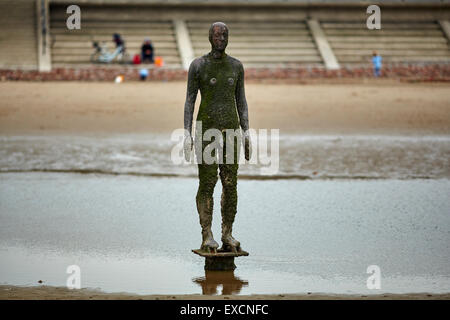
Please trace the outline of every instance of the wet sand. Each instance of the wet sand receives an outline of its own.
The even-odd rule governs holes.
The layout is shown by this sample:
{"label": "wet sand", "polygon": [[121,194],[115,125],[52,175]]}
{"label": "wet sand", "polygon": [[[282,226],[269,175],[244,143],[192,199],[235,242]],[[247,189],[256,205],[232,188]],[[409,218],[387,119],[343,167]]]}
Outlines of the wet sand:
{"label": "wet sand", "polygon": [[[303,180],[320,179],[431,179],[450,178],[450,136],[436,135],[395,136],[373,135],[297,135],[279,135],[279,162],[276,161],[276,153],[268,152],[270,162],[241,163],[238,172],[240,179],[298,179]],[[172,140],[170,134],[165,134],[75,135],[51,135],[37,135],[0,136],[0,172],[68,172],[113,175],[128,175],[152,177],[197,177],[197,166],[193,163],[183,165],[170,161],[171,152],[182,140]],[[253,155],[260,159],[257,146],[253,145]]]}
{"label": "wet sand", "polygon": [[[251,128],[279,128],[286,138],[281,146],[281,168],[286,175],[311,178],[322,177],[322,181],[257,181],[251,171],[247,172],[251,179],[239,181],[240,204],[236,229],[251,256],[238,262],[237,277],[243,281],[235,294],[201,295],[201,284],[206,278],[202,264],[188,251],[198,245],[199,230],[194,201],[197,181],[193,179],[194,171],[177,171],[164,163],[167,145],[147,146],[145,134],[168,137],[173,129],[182,127],[185,83],[60,83],[0,82],[0,169],[11,173],[1,173],[0,231],[0,299],[372,299],[449,299],[449,246],[448,199],[450,112],[450,92],[448,84],[407,84],[388,81],[367,81],[359,84],[247,84]],[[63,287],[66,279],[65,267],[78,259],[98,278],[85,278],[93,289],[69,290]],[[385,294],[375,294],[365,288],[366,266],[381,263]],[[270,232],[285,245],[278,247],[266,242],[268,225],[277,227]],[[143,279],[122,276],[146,271],[151,267],[158,276]],[[174,230],[185,235],[183,239],[168,245],[164,241]],[[167,176],[176,172],[189,178],[156,178],[151,174],[162,171]],[[171,277],[157,272],[170,272],[174,283],[159,283]],[[282,217],[289,228],[277,224],[276,217]],[[102,276],[102,269],[108,262],[112,269]],[[258,229],[253,227],[254,216],[262,224]],[[88,135],[96,141],[79,139],[79,135]],[[285,197],[294,191],[296,201]],[[215,211],[216,228],[219,220],[217,207]],[[165,219],[147,220],[156,215]],[[122,142],[109,138],[116,134]],[[77,170],[92,174],[74,174]],[[315,288],[309,295],[305,288]],[[135,140],[133,134],[144,134]],[[220,198],[218,186],[215,200]]]}
{"label": "wet sand", "polygon": [[[450,134],[450,92],[448,84],[408,84],[389,81],[367,81],[360,84],[265,84],[249,83],[246,88],[251,128],[279,128],[282,133],[323,134],[345,134],[349,133],[368,134]],[[175,129],[183,127],[183,112],[186,84],[182,82],[157,83],[153,82],[141,83],[137,82],[118,84],[111,83],[7,82],[0,82],[0,134],[55,133],[77,133],[98,132],[115,133],[170,132]]]}
{"label": "wet sand", "polygon": [[369,295],[337,295],[315,294],[289,294],[267,295],[209,295],[207,296],[195,294],[187,295],[136,295],[125,293],[106,293],[98,291],[85,289],[76,290],[72,290],[62,287],[51,287],[47,286],[31,287],[24,287],[0,285],[0,300],[229,300],[227,299],[236,300],[450,300],[450,294],[431,294],[427,293],[409,294],[391,294]]}
{"label": "wet sand", "polygon": [[[449,180],[329,180],[307,181],[283,180],[239,180],[239,201],[234,233],[250,256],[236,259],[237,270],[228,273],[204,272],[204,260],[190,251],[200,246],[200,229],[194,202],[197,182],[194,178],[163,178],[65,173],[4,173],[0,174],[0,284],[38,286],[40,281],[47,286],[65,286],[68,275],[65,271],[70,264],[81,268],[81,286],[111,293],[118,292],[147,295],[203,294],[208,295],[305,294],[357,295],[423,293],[440,294],[449,292],[450,226]],[[366,286],[368,266],[375,264],[381,268],[382,277],[381,290],[369,290]],[[220,235],[220,201],[215,201],[213,231],[216,236]],[[215,189],[215,199],[220,199],[220,188]]]}

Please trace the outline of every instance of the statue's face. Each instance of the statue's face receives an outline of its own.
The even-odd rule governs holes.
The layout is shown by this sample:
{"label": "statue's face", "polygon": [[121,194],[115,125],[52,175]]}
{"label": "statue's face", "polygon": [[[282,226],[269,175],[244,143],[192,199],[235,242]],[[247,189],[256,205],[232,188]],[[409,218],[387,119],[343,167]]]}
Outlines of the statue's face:
{"label": "statue's face", "polygon": [[217,25],[213,25],[210,36],[210,42],[212,46],[215,50],[222,51],[224,51],[227,46],[228,42],[228,31],[227,27],[223,24],[219,24]]}

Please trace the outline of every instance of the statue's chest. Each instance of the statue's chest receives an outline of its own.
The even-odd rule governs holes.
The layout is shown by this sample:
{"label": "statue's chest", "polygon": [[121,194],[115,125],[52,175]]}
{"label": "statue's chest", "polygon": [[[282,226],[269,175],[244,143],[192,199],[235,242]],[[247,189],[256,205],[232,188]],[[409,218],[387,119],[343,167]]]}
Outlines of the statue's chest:
{"label": "statue's chest", "polygon": [[217,90],[232,91],[235,89],[237,80],[237,73],[230,64],[226,63],[215,64],[211,63],[204,69],[200,76],[201,84],[204,89],[215,91]]}

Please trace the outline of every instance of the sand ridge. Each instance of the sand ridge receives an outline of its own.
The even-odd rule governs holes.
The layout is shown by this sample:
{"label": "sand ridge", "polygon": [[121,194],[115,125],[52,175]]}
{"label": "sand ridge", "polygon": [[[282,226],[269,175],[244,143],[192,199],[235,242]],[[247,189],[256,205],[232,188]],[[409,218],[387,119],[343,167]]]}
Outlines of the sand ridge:
{"label": "sand ridge", "polygon": [[[372,134],[408,134],[412,133],[429,134],[450,134],[450,91],[447,84],[412,84],[372,81],[356,84],[306,84],[248,83],[246,88],[251,128],[279,128],[281,133],[318,134],[343,134],[347,133]],[[183,111],[186,86],[185,82],[128,82],[120,84],[108,83],[64,82],[0,82],[0,134],[71,133],[139,133],[154,132],[171,133],[174,129],[183,127]],[[200,93],[196,105],[196,112],[200,101]]]}
{"label": "sand ridge", "polygon": [[202,295],[198,294],[178,295],[140,295],[125,293],[107,293],[90,289],[82,289],[76,290],[63,287],[42,286],[24,287],[5,285],[0,285],[0,300],[101,300],[229,300],[227,299],[236,300],[406,300],[450,300],[450,293],[440,294],[421,293],[399,294],[350,295],[309,293],[303,294],[277,294],[265,295],[261,294],[255,295]]}

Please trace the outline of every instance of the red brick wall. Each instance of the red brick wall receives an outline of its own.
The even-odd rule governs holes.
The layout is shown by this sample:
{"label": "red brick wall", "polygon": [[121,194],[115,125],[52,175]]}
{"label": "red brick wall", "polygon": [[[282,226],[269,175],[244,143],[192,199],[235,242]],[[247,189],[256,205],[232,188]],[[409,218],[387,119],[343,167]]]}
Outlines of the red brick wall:
{"label": "red brick wall", "polygon": [[[0,80],[5,81],[14,81],[18,80],[27,81],[113,81],[117,75],[124,75],[125,81],[134,80],[139,80],[139,69],[130,67],[96,67],[88,68],[57,68],[49,72],[42,72],[26,70],[0,70]],[[295,79],[299,80],[318,79],[325,78],[330,79],[373,78],[373,72],[371,68],[358,67],[348,68],[343,68],[339,70],[328,70],[321,68],[264,68],[260,69],[248,68],[245,70],[246,74],[246,79],[252,80],[281,79]],[[395,79],[409,79],[421,81],[450,81],[450,65],[400,65],[384,66],[382,70],[382,78]],[[149,69],[149,75],[148,80],[163,81],[167,81],[186,80],[187,76],[186,70],[178,69],[171,69],[161,68],[159,69]]]}

